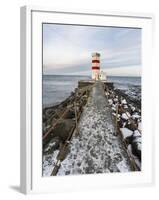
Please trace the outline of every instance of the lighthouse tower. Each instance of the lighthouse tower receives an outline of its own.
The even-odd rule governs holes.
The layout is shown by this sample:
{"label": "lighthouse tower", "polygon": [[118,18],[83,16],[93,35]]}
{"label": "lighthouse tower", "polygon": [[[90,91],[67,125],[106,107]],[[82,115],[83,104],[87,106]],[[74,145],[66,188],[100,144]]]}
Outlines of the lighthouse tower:
{"label": "lighthouse tower", "polygon": [[92,79],[95,80],[99,80],[100,78],[100,54],[95,52],[96,53],[92,53]]}

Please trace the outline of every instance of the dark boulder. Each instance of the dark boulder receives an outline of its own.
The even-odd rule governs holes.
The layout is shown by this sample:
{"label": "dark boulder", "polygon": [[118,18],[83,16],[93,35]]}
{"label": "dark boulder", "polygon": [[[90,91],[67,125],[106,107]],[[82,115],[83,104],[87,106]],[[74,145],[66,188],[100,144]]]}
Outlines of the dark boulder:
{"label": "dark boulder", "polygon": [[132,153],[139,158],[140,162],[141,160],[141,148],[139,148],[139,145],[142,145],[137,142],[132,142]]}
{"label": "dark boulder", "polygon": [[125,127],[131,130],[131,131],[135,131],[137,126],[138,125],[134,124],[127,122],[125,125]]}
{"label": "dark boulder", "polygon": [[71,119],[64,119],[62,120],[56,125],[51,134],[54,138],[55,137],[58,136],[62,142],[66,142],[65,141],[69,136],[71,132],[71,131],[75,125],[75,121]]}
{"label": "dark boulder", "polygon": [[135,130],[133,135],[132,146],[132,153],[139,158],[140,161],[141,159],[141,135],[139,131],[137,130]]}
{"label": "dark boulder", "polygon": [[72,110],[68,110],[68,113],[67,111],[63,118],[66,119],[76,118],[75,117],[75,112]]}

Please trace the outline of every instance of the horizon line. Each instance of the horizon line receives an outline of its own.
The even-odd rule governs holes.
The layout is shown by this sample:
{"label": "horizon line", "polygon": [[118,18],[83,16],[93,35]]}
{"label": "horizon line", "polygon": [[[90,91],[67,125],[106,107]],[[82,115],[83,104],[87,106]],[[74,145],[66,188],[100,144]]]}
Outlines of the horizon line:
{"label": "horizon line", "polygon": [[[50,75],[51,77],[51,75],[58,76],[90,76],[91,78],[91,75],[86,75],[72,74],[41,74],[44,75],[48,75],[46,76]],[[143,76],[138,76],[124,75],[109,75],[106,77],[140,77],[140,78]]]}

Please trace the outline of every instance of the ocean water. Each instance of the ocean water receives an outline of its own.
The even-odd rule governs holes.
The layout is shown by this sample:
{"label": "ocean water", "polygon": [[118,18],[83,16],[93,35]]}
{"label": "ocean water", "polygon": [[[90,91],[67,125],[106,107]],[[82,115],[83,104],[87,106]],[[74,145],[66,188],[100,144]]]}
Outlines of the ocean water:
{"label": "ocean water", "polygon": [[[92,78],[88,76],[75,76],[69,75],[71,76],[57,75],[43,75],[43,107],[52,106],[50,105],[55,105],[66,99],[70,94],[78,85],[78,81],[81,80],[87,80]],[[115,83],[114,84],[115,88],[122,90],[133,98],[137,98],[141,100],[141,78],[139,77],[115,77],[111,76],[113,77],[108,77],[108,80]]]}

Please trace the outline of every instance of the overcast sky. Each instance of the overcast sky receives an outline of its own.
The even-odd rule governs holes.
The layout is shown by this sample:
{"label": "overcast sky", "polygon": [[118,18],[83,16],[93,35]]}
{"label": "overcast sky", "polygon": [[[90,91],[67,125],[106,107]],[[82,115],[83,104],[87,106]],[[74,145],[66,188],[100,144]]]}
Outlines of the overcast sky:
{"label": "overcast sky", "polygon": [[128,76],[141,76],[141,29],[128,28],[108,27],[77,26],[73,25],[65,25],[47,24],[43,24],[43,70],[44,74],[68,74],[87,75],[91,75],[91,56],[92,52],[99,52],[101,55],[101,69],[109,75]]}

